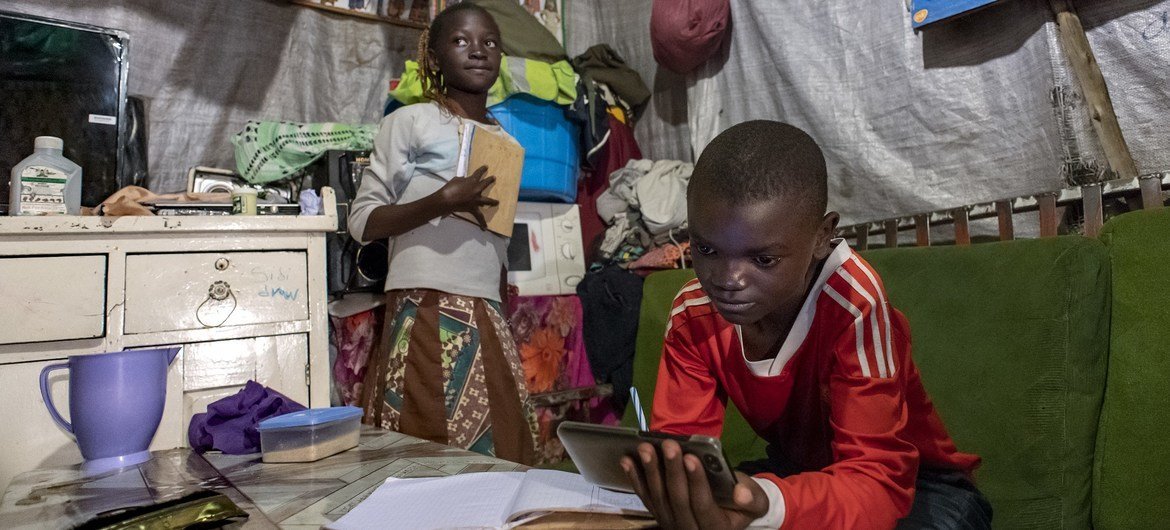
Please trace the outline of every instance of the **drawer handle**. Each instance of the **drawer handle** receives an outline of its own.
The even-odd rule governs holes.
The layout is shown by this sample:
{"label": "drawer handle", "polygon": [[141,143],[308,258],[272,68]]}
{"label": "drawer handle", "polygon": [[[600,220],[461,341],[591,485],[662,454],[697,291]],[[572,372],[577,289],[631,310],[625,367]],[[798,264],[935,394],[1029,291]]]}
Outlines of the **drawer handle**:
{"label": "drawer handle", "polygon": [[231,291],[230,284],[224,281],[216,281],[209,287],[208,298],[213,300],[220,301],[227,299],[232,294]]}
{"label": "drawer handle", "polygon": [[[199,305],[196,309],[196,318],[199,323],[206,328],[217,327],[221,326],[230,318],[237,306],[237,301],[230,285],[225,281],[216,281],[209,286],[208,295]],[[204,321],[202,314],[205,306],[210,302],[222,302],[229,299],[231,306],[221,320],[215,324],[210,324]]]}

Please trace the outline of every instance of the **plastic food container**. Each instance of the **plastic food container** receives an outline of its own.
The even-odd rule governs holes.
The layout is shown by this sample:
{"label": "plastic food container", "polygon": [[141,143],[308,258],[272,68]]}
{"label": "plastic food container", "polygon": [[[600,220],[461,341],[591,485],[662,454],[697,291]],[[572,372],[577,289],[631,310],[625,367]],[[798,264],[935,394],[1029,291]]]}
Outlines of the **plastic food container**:
{"label": "plastic food container", "polygon": [[266,419],[257,426],[261,436],[262,461],[268,463],[297,462],[312,462],[352,448],[358,444],[362,409],[350,406],[310,409]]}

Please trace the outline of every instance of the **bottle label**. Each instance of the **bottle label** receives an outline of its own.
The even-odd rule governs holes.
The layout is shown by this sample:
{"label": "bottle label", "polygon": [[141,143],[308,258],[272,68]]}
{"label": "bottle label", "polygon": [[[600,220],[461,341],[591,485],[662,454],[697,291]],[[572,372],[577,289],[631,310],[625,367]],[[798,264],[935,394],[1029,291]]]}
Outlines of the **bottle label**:
{"label": "bottle label", "polygon": [[43,166],[28,166],[21,171],[20,198],[20,214],[28,215],[66,214],[65,191],[67,180],[67,175],[59,170],[51,167]]}

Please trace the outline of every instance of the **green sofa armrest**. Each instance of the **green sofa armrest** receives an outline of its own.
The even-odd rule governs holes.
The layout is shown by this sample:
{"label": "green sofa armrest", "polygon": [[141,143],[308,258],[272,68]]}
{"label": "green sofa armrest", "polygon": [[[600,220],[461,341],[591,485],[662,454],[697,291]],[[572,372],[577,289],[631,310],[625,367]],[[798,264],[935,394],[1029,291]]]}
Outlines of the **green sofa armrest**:
{"label": "green sofa armrest", "polygon": [[1127,213],[1111,220],[1104,227],[1101,238],[1108,249],[1112,270],[1112,321],[1110,335],[1109,373],[1097,442],[1093,489],[1094,527],[1102,529],[1165,527],[1170,521],[1170,310],[1170,276],[1167,272],[1167,261],[1170,257],[1170,209]]}
{"label": "green sofa armrest", "polygon": [[996,528],[1090,528],[1090,494],[1095,441],[1106,375],[1109,291],[1109,269],[1105,246],[1095,239],[1071,236],[952,247],[880,249],[863,255],[882,276],[892,304],[907,316],[911,327],[913,357],[939,413],[960,450],[980,455],[984,459],[975,479],[993,506]]}

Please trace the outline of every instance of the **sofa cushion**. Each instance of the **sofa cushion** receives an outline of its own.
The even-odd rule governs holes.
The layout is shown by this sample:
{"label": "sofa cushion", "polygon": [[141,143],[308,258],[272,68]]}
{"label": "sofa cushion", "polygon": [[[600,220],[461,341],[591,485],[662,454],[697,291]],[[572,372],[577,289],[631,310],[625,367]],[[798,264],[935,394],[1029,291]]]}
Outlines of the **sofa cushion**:
{"label": "sofa cushion", "polygon": [[1093,489],[1094,526],[1101,529],[1159,527],[1170,521],[1170,411],[1167,395],[1170,390],[1170,312],[1166,309],[1170,294],[1170,275],[1166,274],[1170,248],[1170,209],[1129,213],[1118,217],[1106,224],[1101,237],[1108,249],[1112,270],[1112,316],[1110,338],[1109,376],[1098,436]]}
{"label": "sofa cushion", "polygon": [[[683,285],[695,277],[693,269],[656,272],[648,276],[644,284],[634,363],[633,383],[638,391],[649,416],[665,335],[666,324],[673,300]],[[730,462],[734,465],[745,460],[764,458],[765,445],[754,433],[732,404],[728,403],[727,412],[721,442]],[[622,424],[628,426],[637,426],[636,414],[630,409],[631,403],[623,415]]]}
{"label": "sofa cushion", "polygon": [[892,304],[906,314],[911,326],[914,358],[923,375],[925,385],[960,450],[980,455],[984,462],[976,474],[977,483],[993,505],[996,528],[1088,528],[1090,523],[1090,496],[1095,440],[1106,374],[1109,289],[1109,269],[1105,247],[1097,240],[1071,236],[952,247],[883,249],[863,254],[882,276]]}

